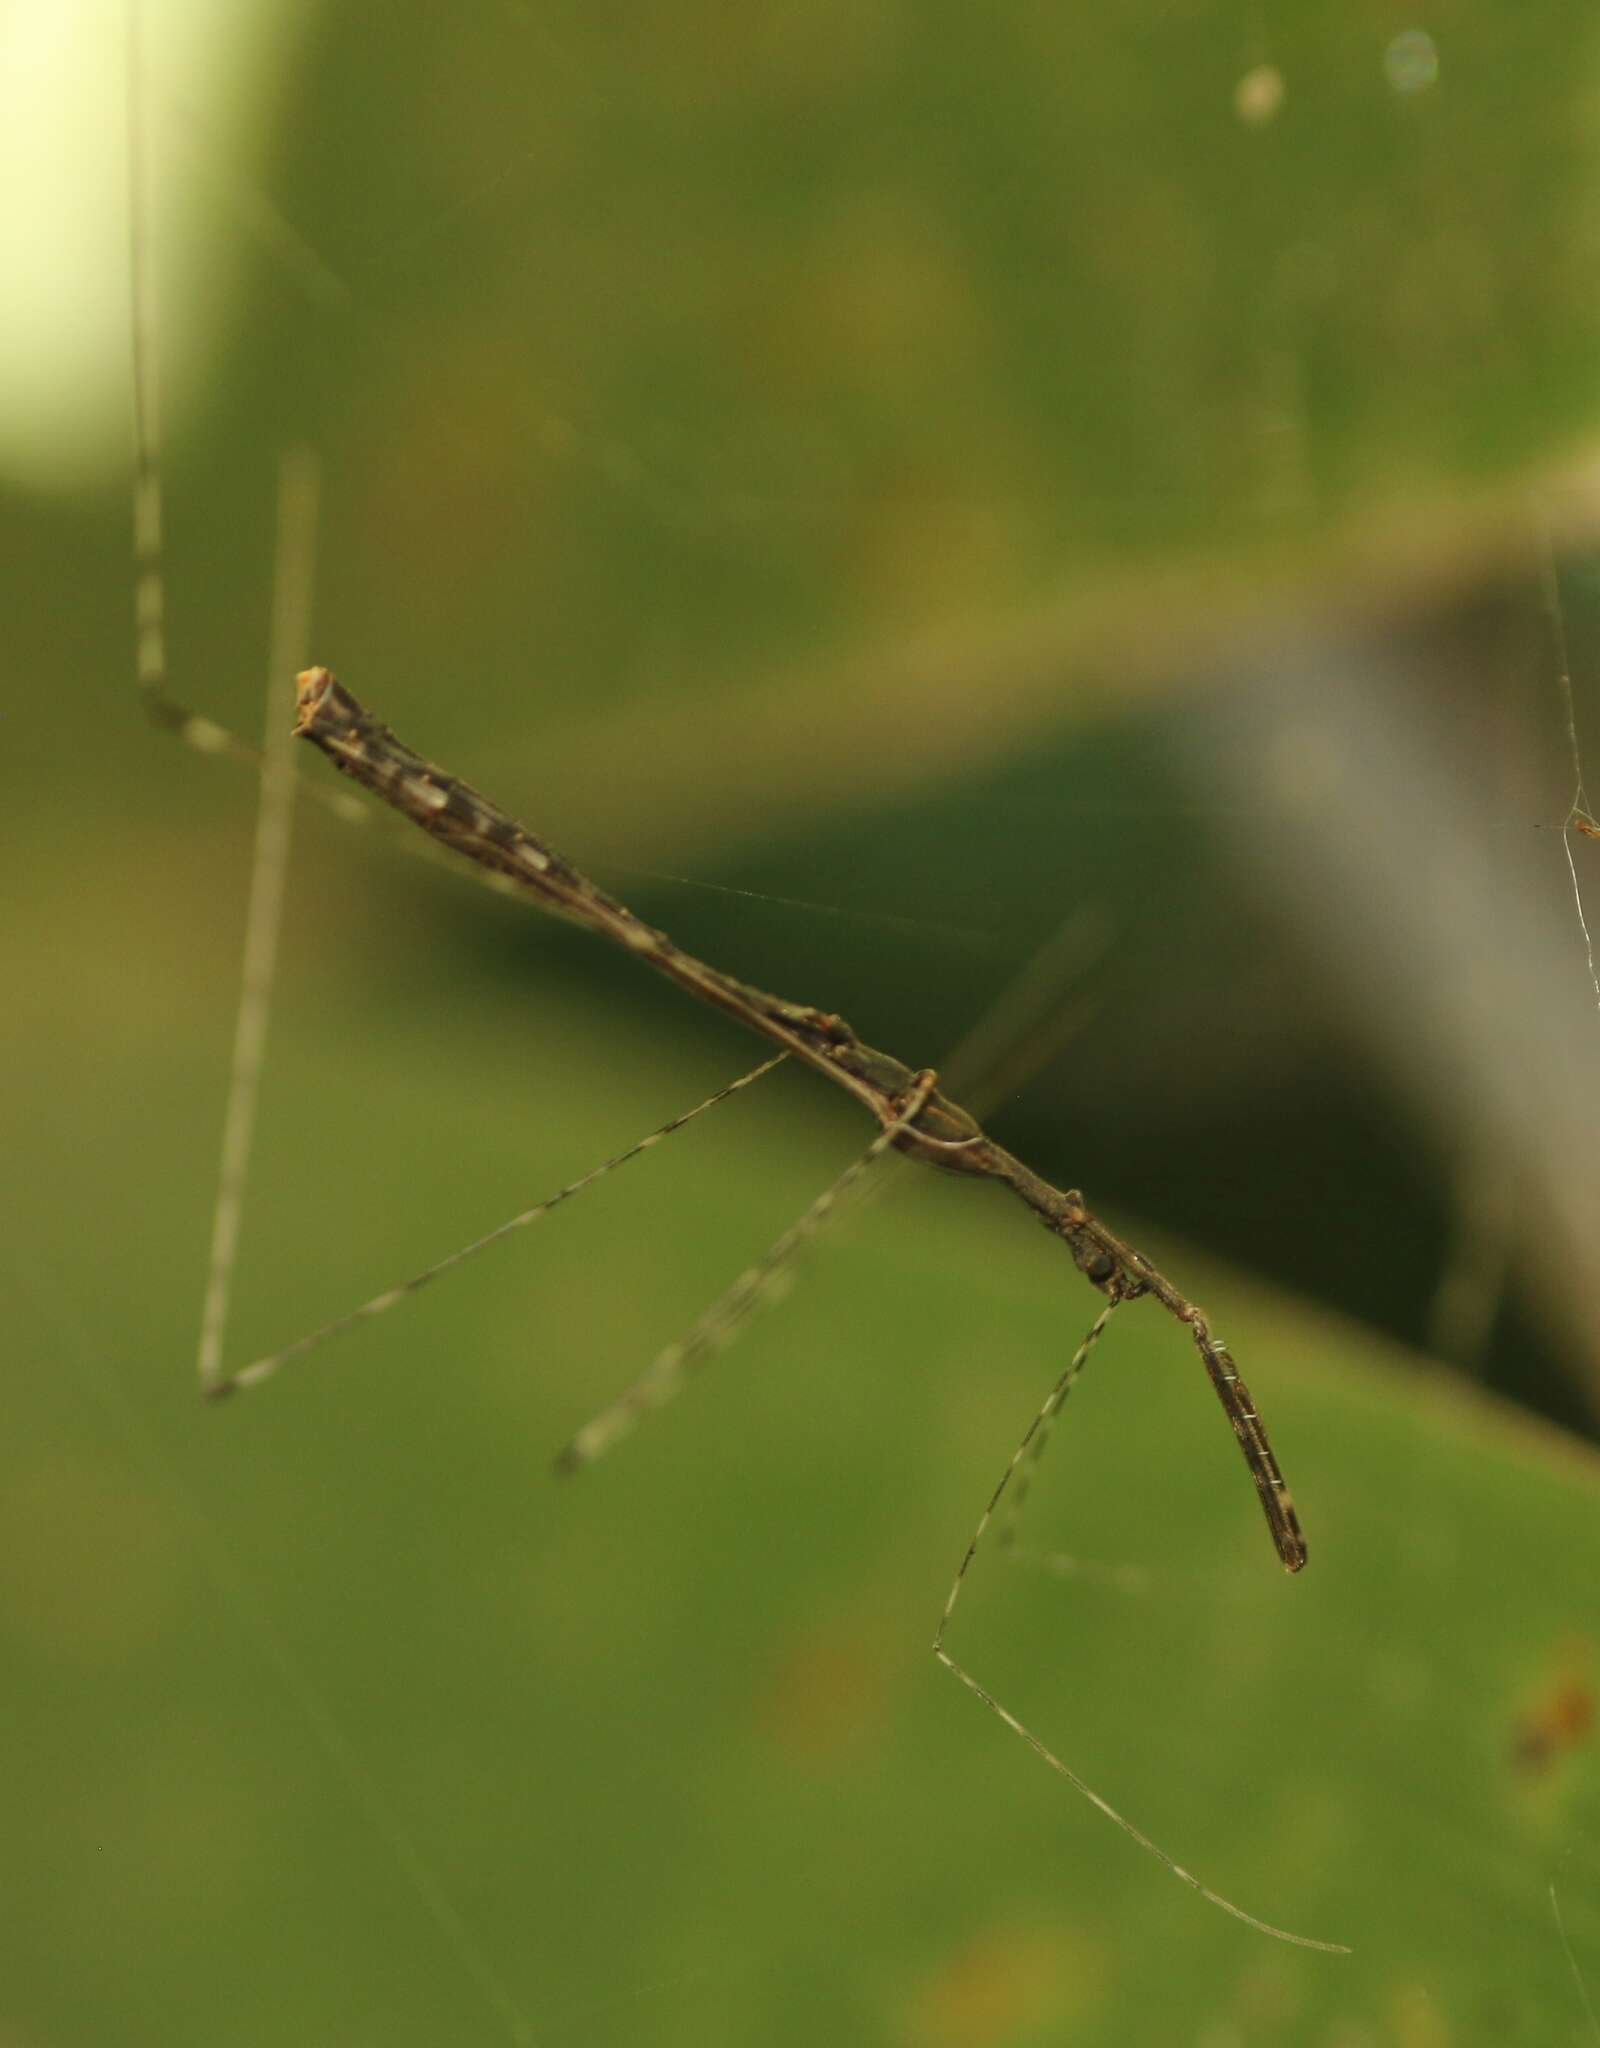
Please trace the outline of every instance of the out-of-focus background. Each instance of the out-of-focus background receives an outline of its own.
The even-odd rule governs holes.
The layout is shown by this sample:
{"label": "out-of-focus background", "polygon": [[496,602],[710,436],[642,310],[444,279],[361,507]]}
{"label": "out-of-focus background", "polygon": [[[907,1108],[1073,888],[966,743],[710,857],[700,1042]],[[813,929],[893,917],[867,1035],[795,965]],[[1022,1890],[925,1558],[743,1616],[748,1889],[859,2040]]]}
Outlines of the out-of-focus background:
{"label": "out-of-focus background", "polygon": [[[679,940],[747,979],[832,1008],[914,1065],[980,1036],[968,1070],[998,1136],[1146,1249],[1211,1311],[1253,1385],[1305,1514],[1312,1567],[1286,1582],[1187,1339],[1151,1306],[1115,1320],[1033,1493],[1029,1545],[1116,1570],[1063,1576],[980,1555],[951,1646],[1070,1763],[1207,1882],[1268,1919],[1354,1947],[1342,1960],[1271,1944],[1171,1882],[936,1669],[926,1646],[976,1512],[1097,1304],[1056,1247],[999,1195],[900,1169],[813,1252],[789,1298],[600,1470],[558,1485],[549,1457],[823,1188],[870,1134],[807,1075],[783,1073],[414,1304],[221,1410],[196,1402],[191,1374],[242,933],[254,780],[150,731],[131,690],[125,17],[119,5],[16,0],[0,19],[0,556],[5,561],[6,1421],[0,1478],[0,2044],[424,2042],[1445,2045],[1593,2041],[1600,1990],[1600,1778],[1592,1736],[1600,1565],[1600,1004],[1579,907],[1600,900],[1600,847],[1561,830],[1600,767],[1598,44],[1590,9],[956,6],[181,6],[143,7],[148,254],[159,286],[174,691],[247,735],[261,726],[278,457],[309,443],[325,476],[312,647],[407,738],[496,796]],[[293,867],[230,1362],[286,1342],[547,1193],[742,1070],[751,1045],[595,942],[308,812]]]}

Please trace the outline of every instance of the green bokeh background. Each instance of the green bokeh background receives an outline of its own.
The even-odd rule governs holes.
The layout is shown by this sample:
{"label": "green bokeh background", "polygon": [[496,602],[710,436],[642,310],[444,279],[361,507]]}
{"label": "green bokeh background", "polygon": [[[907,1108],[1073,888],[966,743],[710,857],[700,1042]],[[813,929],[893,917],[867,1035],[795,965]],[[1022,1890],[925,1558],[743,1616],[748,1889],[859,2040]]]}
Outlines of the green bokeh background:
{"label": "green bokeh background", "polygon": [[[1384,588],[1483,553],[1535,467],[1567,458],[1593,427],[1594,41],[1586,11],[1463,6],[1426,24],[1386,8],[300,9],[281,73],[263,67],[260,160],[154,92],[152,127],[184,165],[213,254],[162,276],[171,307],[167,460],[174,688],[254,731],[263,665],[278,450],[321,453],[326,513],[318,553],[318,656],[402,731],[516,809],[655,920],[746,977],[839,1009],[907,1060],[939,1059],[1076,907],[1133,934],[1071,996],[1085,1006],[1038,1091],[1004,1106],[1003,1136],[1107,1213],[1216,1314],[1271,1423],[1305,1514],[1312,1569],[1276,1572],[1248,1486],[1183,1335],[1150,1308],[1124,1314],[1096,1357],[1031,1509],[1041,1547],[1138,1569],[1136,1586],[1073,1582],[980,1557],[953,1646],[1023,1719],[1205,1881],[1266,1917],[1356,1952],[1346,1960],[1271,1945],[1184,1892],[938,1673],[927,1646],[963,1541],[1094,1298],[998,1195],[901,1172],[809,1258],[782,1310],[580,1484],[549,1478],[549,1456],[578,1424],[691,1320],[860,1148],[863,1132],[801,1074],[781,1074],[492,1258],[265,1391],[206,1411],[188,1381],[233,1015],[253,794],[248,776],[182,753],[139,721],[130,700],[126,502],[119,492],[0,504],[11,606],[5,778],[15,892],[7,920],[7,1412],[0,1559],[0,2042],[1445,2045],[1595,2038],[1581,1984],[1600,1985],[1600,1774],[1584,1726],[1600,1567],[1595,1470],[1586,1450],[1458,1385],[1330,1304],[1315,1245],[1263,1262],[1324,1298],[1297,1302],[1184,1242],[1203,1208],[1213,1251],[1252,1252],[1329,1124],[1338,1081],[1310,1082],[1281,1125],[1149,1128],[1118,1062],[1128,1044],[1212,1103],[1248,908],[1160,754],[1188,660],[1201,664],[1256,608]],[[710,1091],[750,1049],[622,959],[401,855],[385,834],[304,820],[293,884],[232,1344],[237,1359],[298,1335],[559,1185]],[[1436,1264],[1436,1218],[1363,1152],[1326,1209],[1364,1190],[1384,1223],[1386,1273]],[[266,197],[316,252],[332,290],[256,244],[238,195]],[[1438,45],[1436,85],[1403,93],[1385,77],[1397,34],[1426,26]],[[1235,111],[1239,81],[1269,63],[1284,80],[1275,115]],[[198,309],[227,336],[205,375],[182,348]]]}

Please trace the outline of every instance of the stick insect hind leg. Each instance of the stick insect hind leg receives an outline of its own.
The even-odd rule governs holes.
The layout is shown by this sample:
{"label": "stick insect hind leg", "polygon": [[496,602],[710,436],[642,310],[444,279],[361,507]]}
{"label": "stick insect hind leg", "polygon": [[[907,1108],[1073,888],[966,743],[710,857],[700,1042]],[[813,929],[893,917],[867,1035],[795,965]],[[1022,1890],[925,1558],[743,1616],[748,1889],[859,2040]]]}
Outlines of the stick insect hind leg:
{"label": "stick insect hind leg", "polygon": [[1331,1954],[1349,1954],[1347,1945],[1294,1933],[1248,1912],[1204,1883],[1103,1797],[958,1660],[947,1647],[950,1626],[980,1545],[1004,1507],[1010,1513],[996,1531],[997,1540],[1009,1547],[1030,1481],[1067,1399],[1119,1305],[1130,1297],[1131,1290],[1116,1286],[1024,1434],[995,1485],[962,1556],[943,1606],[931,1648],[936,1660],[1068,1785],[1174,1876],[1220,1910],[1261,1933],[1291,1945]]}

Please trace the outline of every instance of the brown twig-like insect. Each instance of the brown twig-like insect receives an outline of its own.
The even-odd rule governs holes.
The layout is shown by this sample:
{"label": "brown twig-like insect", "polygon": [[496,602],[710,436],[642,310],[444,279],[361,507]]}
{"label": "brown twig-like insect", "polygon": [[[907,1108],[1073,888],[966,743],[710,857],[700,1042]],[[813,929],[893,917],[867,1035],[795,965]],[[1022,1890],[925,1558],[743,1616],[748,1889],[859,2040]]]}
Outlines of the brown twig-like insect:
{"label": "brown twig-like insect", "polygon": [[[997,1181],[1018,1197],[1050,1232],[1064,1241],[1077,1268],[1114,1303],[1149,1294],[1189,1329],[1250,1470],[1280,1560],[1290,1573],[1302,1569],[1308,1555],[1295,1510],[1256,1409],[1226,1347],[1212,1333],[1206,1319],[1147,1259],[1093,1216],[1076,1190],[1059,1191],[990,1138],[969,1113],[937,1092],[933,1077],[863,1043],[842,1017],[754,989],[687,953],[579,872],[568,860],[471,787],[422,758],[361,706],[326,668],[314,667],[299,675],[296,735],[313,743],[343,772],[364,785],[435,838],[542,903],[609,937],[698,998],[723,1011],[855,1095],[881,1122],[883,1144],[932,1167]],[[567,1468],[593,1461],[644,1411],[668,1397],[690,1361],[679,1345],[669,1366],[658,1365],[578,1434],[561,1457]]]}
{"label": "brown twig-like insect", "polygon": [[[561,1470],[574,1471],[596,1460],[645,1413],[665,1403],[759,1301],[795,1248],[817,1228],[848,1185],[889,1149],[942,1170],[1001,1183],[1065,1244],[1076,1267],[1108,1300],[1012,1455],[964,1552],[942,1611],[932,1647],[937,1659],[1065,1780],[1175,1875],[1218,1907],[1275,1939],[1342,1954],[1342,1945],[1297,1935],[1246,1912],[1204,1884],[1101,1797],[950,1654],[945,1639],[974,1555],[1006,1497],[1012,1521],[1063,1403],[1118,1304],[1149,1295],[1189,1330],[1245,1457],[1281,1563],[1293,1574],[1306,1564],[1306,1546],[1290,1496],[1248,1390],[1205,1316],[1142,1255],[1091,1214],[1078,1191],[1054,1188],[986,1134],[971,1114],[939,1092],[932,1069],[916,1070],[864,1043],[841,1017],[752,987],[690,955],[582,874],[571,862],[470,786],[421,757],[362,706],[325,667],[312,667],[298,676],[296,735],[318,747],[338,768],[494,880],[610,938],[699,999],[717,1008],[843,1088],[873,1113],[881,1128],[865,1152],[678,1343],[671,1346],[614,1402],[577,1432],[557,1461]],[[394,1306],[432,1278],[527,1222],[777,1063],[771,1060],[609,1163],[425,1272],[284,1349],[218,1379],[207,1389],[216,1396],[257,1383],[350,1325]]]}

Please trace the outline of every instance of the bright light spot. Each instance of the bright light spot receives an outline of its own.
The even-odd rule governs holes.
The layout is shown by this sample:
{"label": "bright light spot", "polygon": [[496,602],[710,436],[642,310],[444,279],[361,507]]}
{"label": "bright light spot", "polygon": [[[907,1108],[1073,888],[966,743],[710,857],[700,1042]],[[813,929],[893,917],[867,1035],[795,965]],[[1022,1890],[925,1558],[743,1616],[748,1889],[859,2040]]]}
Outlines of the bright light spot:
{"label": "bright light spot", "polygon": [[1282,74],[1272,65],[1262,64],[1245,73],[1237,82],[1234,93],[1234,108],[1239,119],[1248,125],[1263,125],[1276,115],[1282,104],[1285,88]]}
{"label": "bright light spot", "polygon": [[[0,475],[36,490],[73,489],[127,465],[130,440],[126,47],[122,8],[105,0],[6,0],[0,7],[0,269],[6,316],[0,323]],[[182,414],[186,374],[197,374],[216,336],[219,307],[195,282],[215,273],[217,236],[241,242],[243,228],[216,203],[207,163],[226,153],[222,174],[251,188],[252,164],[278,69],[306,0],[141,0],[150,87],[145,113],[151,167],[151,234],[159,248],[164,352],[182,373],[166,380],[169,423]]]}
{"label": "bright light spot", "polygon": [[1385,51],[1383,61],[1385,78],[1392,90],[1403,95],[1412,95],[1429,89],[1437,82],[1439,71],[1438,52],[1432,38],[1421,30],[1409,30],[1395,37]]}

